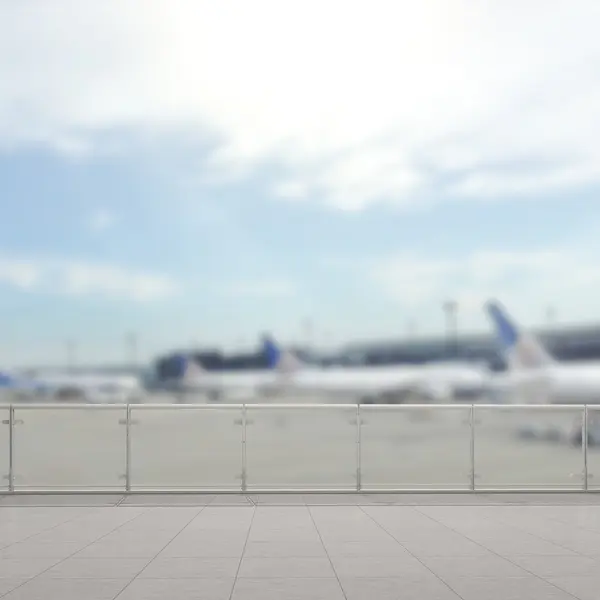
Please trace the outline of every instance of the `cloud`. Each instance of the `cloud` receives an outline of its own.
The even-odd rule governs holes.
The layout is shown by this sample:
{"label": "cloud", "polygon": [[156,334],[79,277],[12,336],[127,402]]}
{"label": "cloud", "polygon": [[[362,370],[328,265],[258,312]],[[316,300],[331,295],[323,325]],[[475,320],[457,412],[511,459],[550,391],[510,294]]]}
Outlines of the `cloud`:
{"label": "cloud", "polygon": [[479,328],[486,324],[482,309],[483,303],[491,298],[497,298],[528,321],[538,324],[543,321],[548,308],[555,308],[558,314],[572,322],[596,321],[598,317],[597,308],[600,302],[600,266],[595,259],[596,253],[582,247],[573,246],[510,252],[483,250],[451,259],[418,257],[404,254],[389,257],[368,269],[367,276],[387,297],[392,299],[404,312],[428,319],[434,314],[441,315],[433,321],[438,330],[441,324],[442,304],[449,299],[458,302],[462,322],[468,327]]}
{"label": "cloud", "polygon": [[297,291],[296,287],[291,281],[280,279],[263,280],[259,279],[253,281],[241,281],[229,284],[223,287],[224,290],[228,295],[235,296],[261,298],[267,298],[290,297],[295,295]]}
{"label": "cloud", "polygon": [[89,226],[93,231],[98,233],[103,232],[111,228],[115,224],[116,220],[116,216],[111,212],[106,209],[98,209],[90,216],[89,221]]}
{"label": "cloud", "polygon": [[32,289],[38,283],[40,276],[39,269],[36,264],[32,264],[30,261],[18,259],[10,259],[0,258],[0,282],[23,290]]}
{"label": "cloud", "polygon": [[304,183],[300,181],[294,181],[290,180],[275,183],[272,188],[272,192],[279,197],[291,200],[301,200],[306,198],[310,193],[309,187]]}
{"label": "cloud", "polygon": [[478,3],[467,0],[379,0],[348,3],[336,0],[294,2],[226,0],[219,1],[155,0],[34,0],[0,4],[0,145],[8,149],[40,145],[59,152],[88,154],[103,151],[107,132],[147,143],[167,135],[214,145],[203,167],[219,180],[247,175],[267,165],[276,167],[267,188],[287,199],[317,198],[340,210],[360,210],[379,202],[407,208],[458,197],[475,200],[511,196],[534,197],[549,190],[566,190],[600,181],[600,112],[600,41],[596,25],[600,19],[600,4],[595,0],[530,2],[500,0]]}
{"label": "cloud", "polygon": [[73,260],[45,260],[6,258],[0,258],[0,284],[28,292],[82,296],[90,296],[138,302],[156,301],[171,297],[179,291],[179,285],[167,276],[127,269],[119,266]]}

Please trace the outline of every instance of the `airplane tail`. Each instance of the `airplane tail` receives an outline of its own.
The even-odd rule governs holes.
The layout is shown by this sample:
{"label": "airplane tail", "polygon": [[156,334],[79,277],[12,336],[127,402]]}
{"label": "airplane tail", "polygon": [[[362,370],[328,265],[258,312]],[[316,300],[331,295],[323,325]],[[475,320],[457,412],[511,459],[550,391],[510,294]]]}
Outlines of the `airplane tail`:
{"label": "airplane tail", "polygon": [[192,380],[205,373],[206,371],[191,355],[180,354],[175,358],[177,378],[183,381],[187,381]]}
{"label": "airplane tail", "polygon": [[496,301],[489,301],[486,305],[486,310],[493,324],[496,336],[507,364],[511,370],[519,370],[544,367],[554,363],[554,360],[536,337],[530,333],[522,330],[511,318],[503,307]]}
{"label": "airplane tail", "polygon": [[46,392],[50,390],[50,386],[43,382],[36,379],[25,376],[16,375],[5,372],[0,372],[0,389],[24,392]]}
{"label": "airplane tail", "polygon": [[291,352],[281,349],[275,340],[271,336],[267,335],[263,337],[263,351],[266,357],[269,369],[276,370],[285,373],[295,372],[303,367],[304,363]]}
{"label": "airplane tail", "polygon": [[18,383],[16,379],[10,374],[5,372],[0,372],[0,388],[4,388],[8,389],[17,387]]}

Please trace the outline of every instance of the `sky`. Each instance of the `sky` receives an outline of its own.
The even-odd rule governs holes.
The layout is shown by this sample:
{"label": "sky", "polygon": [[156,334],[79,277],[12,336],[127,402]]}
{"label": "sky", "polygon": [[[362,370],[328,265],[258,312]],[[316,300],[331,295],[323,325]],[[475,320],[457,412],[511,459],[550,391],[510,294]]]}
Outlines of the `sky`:
{"label": "sky", "polygon": [[265,330],[287,343],[309,340],[325,348],[349,341],[441,334],[444,328],[443,302],[456,300],[461,331],[490,331],[481,304],[495,296],[526,326],[544,325],[552,310],[557,325],[600,321],[600,37],[598,0],[358,0],[248,1],[125,0],[0,0],[0,313],[3,317],[0,366],[62,363],[70,339],[82,364],[128,360],[127,335],[136,334],[141,361],[180,347],[252,348]]}

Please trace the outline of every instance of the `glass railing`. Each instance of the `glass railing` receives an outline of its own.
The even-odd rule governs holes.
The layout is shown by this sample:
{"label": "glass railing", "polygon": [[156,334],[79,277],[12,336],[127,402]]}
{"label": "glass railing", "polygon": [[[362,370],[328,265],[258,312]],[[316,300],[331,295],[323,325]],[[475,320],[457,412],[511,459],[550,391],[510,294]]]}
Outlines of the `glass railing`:
{"label": "glass railing", "polygon": [[207,405],[181,405],[173,406],[137,405],[130,408],[129,442],[129,484],[131,490],[183,490],[212,489],[228,491],[240,489],[242,479],[243,407],[232,405],[217,406]]}
{"label": "glass railing", "polygon": [[246,487],[249,491],[257,489],[324,490],[338,490],[357,489],[357,407],[350,405],[298,405],[264,406],[248,405],[246,409],[245,460]]}
{"label": "glass railing", "polygon": [[546,406],[542,407],[528,407],[496,406],[492,407],[477,407],[475,411],[475,482],[478,487],[497,489],[513,488],[550,489],[585,488],[585,465],[580,443],[584,412],[582,408]]}
{"label": "glass railing", "polygon": [[13,484],[15,490],[119,490],[125,485],[127,449],[126,436],[127,407],[123,406],[99,405],[71,406],[63,404],[60,405],[22,406],[18,405],[13,408],[12,462]]}
{"label": "glass railing", "polygon": [[0,407],[0,489],[4,491],[132,491],[238,491],[250,493],[274,491],[390,491],[600,490],[600,407],[492,405],[257,405],[122,405],[16,404]]}
{"label": "glass railing", "polygon": [[587,432],[587,440],[585,456],[585,481],[587,489],[595,491],[600,491],[600,406],[588,406],[586,410],[584,428]]}
{"label": "glass railing", "polygon": [[10,467],[11,463],[11,455],[10,424],[10,409],[7,407],[0,407],[0,490],[9,490],[9,481],[11,477]]}
{"label": "glass railing", "polygon": [[412,489],[469,490],[472,486],[471,436],[471,407],[448,405],[424,408],[401,406],[372,405],[361,407],[360,450],[361,487],[368,490],[408,488]]}

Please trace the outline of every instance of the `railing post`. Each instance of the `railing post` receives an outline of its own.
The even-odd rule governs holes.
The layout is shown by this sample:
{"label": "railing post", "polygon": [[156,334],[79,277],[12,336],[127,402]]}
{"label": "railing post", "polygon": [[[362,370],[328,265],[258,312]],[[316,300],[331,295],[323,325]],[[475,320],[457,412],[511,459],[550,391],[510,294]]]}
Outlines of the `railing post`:
{"label": "railing post", "polygon": [[471,491],[475,492],[475,408],[474,404],[471,404],[470,409],[470,470],[470,483]]}
{"label": "railing post", "polygon": [[129,402],[126,406],[126,448],[125,483],[125,488],[128,494],[131,490],[131,434],[130,430],[131,426],[131,410]]}
{"label": "railing post", "polygon": [[362,470],[361,433],[362,426],[361,417],[361,407],[360,403],[357,404],[356,419],[357,424],[356,431],[356,488],[357,492],[360,492],[362,488],[362,482],[361,480],[362,476],[361,472]]}
{"label": "railing post", "polygon": [[14,408],[12,404],[9,407],[9,460],[8,485],[8,489],[9,493],[14,493]]}
{"label": "railing post", "polygon": [[583,471],[584,479],[584,491],[588,491],[589,484],[588,481],[589,476],[588,473],[588,407],[587,403],[584,407],[582,425],[582,447],[584,467]]}
{"label": "railing post", "polygon": [[247,413],[246,404],[243,404],[242,409],[242,453],[241,457],[242,461],[241,482],[241,489],[244,494],[247,490],[247,466],[246,443]]}

